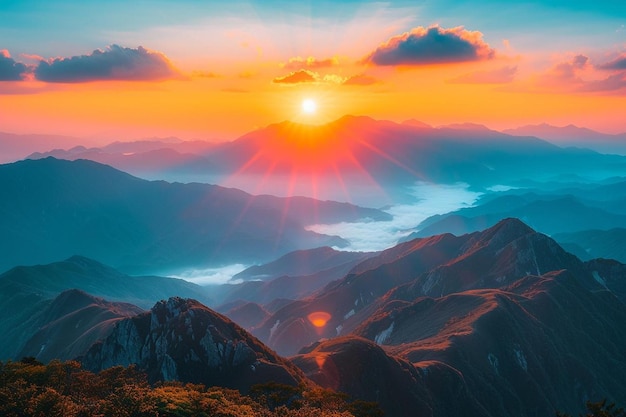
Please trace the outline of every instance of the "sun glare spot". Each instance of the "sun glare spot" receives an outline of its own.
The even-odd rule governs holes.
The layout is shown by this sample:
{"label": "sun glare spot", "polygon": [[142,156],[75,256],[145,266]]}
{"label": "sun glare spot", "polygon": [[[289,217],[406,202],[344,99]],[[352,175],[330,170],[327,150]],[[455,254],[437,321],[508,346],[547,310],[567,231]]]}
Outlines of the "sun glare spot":
{"label": "sun glare spot", "polygon": [[313,324],[313,326],[320,328],[325,326],[327,322],[331,319],[331,315],[329,313],[323,312],[313,312],[307,316],[308,320]]}
{"label": "sun glare spot", "polygon": [[303,100],[301,105],[302,109],[303,112],[307,114],[313,114],[315,113],[317,109],[317,105],[315,101],[311,99],[307,99]]}

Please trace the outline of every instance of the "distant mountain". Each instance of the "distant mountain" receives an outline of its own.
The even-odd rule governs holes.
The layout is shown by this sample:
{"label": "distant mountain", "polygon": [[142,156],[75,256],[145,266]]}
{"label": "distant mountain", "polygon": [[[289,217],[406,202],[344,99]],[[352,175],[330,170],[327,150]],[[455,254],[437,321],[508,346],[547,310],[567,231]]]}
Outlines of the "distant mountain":
{"label": "distant mountain", "polygon": [[203,184],[187,184],[145,181],[104,165],[84,160],[66,161],[48,158],[40,160],[27,160],[0,166],[0,187],[4,191],[0,203],[0,249],[4,255],[0,261],[0,270],[20,264],[46,263],[80,254],[108,264],[127,272],[163,274],[167,270],[240,262],[262,262],[274,259],[290,251],[328,245],[341,246],[346,243],[338,237],[320,235],[304,229],[307,225],[317,223],[333,223],[367,218],[383,220],[392,218],[382,211],[362,208],[345,203],[324,202],[302,197],[280,198],[269,196],[253,196],[238,190]]}
{"label": "distant mountain", "polygon": [[142,313],[142,309],[131,304],[123,303],[113,303],[78,290],[68,290],[56,297],[42,313],[41,317],[44,321],[39,323],[41,327],[30,338],[16,356],[17,358],[28,357],[33,357],[42,362],[47,363],[53,359],[70,360],[84,354],[93,344],[109,335],[118,321]]}
{"label": "distant mountain", "polygon": [[223,314],[245,329],[254,328],[263,322],[270,314],[270,313],[257,303],[250,302],[240,305],[234,306]]}
{"label": "distant mountain", "polygon": [[193,300],[177,298],[171,298],[155,305],[150,311],[132,318],[119,321],[110,335],[102,342],[94,345],[81,360],[86,369],[97,371],[118,365],[126,366],[134,364],[141,370],[146,371],[151,382],[176,380],[184,382],[200,383],[210,386],[214,385],[238,389],[246,393],[252,385],[269,382],[297,385],[305,380],[301,372],[294,366],[267,349],[264,345],[230,320]]}
{"label": "distant mountain", "polygon": [[293,251],[287,254],[274,261],[261,265],[252,266],[233,276],[233,280],[261,280],[265,281],[274,279],[283,276],[297,276],[308,275],[327,270],[343,267],[347,268],[346,272],[355,264],[367,258],[376,255],[374,253],[338,251],[327,246],[313,249]]}
{"label": "distant mountain", "polygon": [[156,302],[176,295],[196,298],[207,304],[212,302],[208,292],[205,288],[181,279],[153,276],[130,276],[110,267],[88,258],[80,256],[73,256],[64,261],[44,265],[26,266],[18,266],[0,275],[0,289],[9,286],[19,287],[21,292],[28,292],[52,299],[64,291],[72,289],[78,289],[93,295],[111,300],[131,303],[147,309]]}
{"label": "distant mountain", "polygon": [[481,132],[487,132],[485,133],[494,132],[498,132],[492,130],[481,124],[471,123],[454,123],[446,125],[440,126],[437,128],[442,130],[446,129],[453,130],[461,130]]}
{"label": "distant mountain", "polygon": [[[151,141],[140,141],[126,145],[119,143],[93,149],[77,148],[73,150],[34,154],[30,158],[50,156],[67,159],[85,158],[108,164],[139,176],[177,181],[223,182],[256,194],[304,195],[320,198],[354,201],[379,201],[383,205],[411,198],[409,187],[420,181],[440,183],[465,183],[476,186],[491,186],[523,180],[547,180],[557,175],[608,176],[626,168],[626,157],[603,155],[579,149],[564,149],[547,141],[526,135],[515,136],[490,130],[484,126],[468,123],[451,125],[435,128],[418,121],[407,121],[402,124],[360,116],[345,116],[330,123],[318,126],[304,125],[287,121],[275,124],[250,132],[231,142],[214,143],[206,142],[155,143]],[[376,194],[374,200],[366,195]]]}
{"label": "distant mountain", "polygon": [[574,253],[582,259],[587,260],[598,258],[606,258],[613,259],[626,264],[626,228],[613,228],[608,230],[585,230],[577,232],[555,234],[554,239]]}
{"label": "distant mountain", "polygon": [[[504,134],[474,125],[454,125],[448,128],[436,129],[376,120],[366,117],[345,116],[323,126],[309,126],[286,122],[271,125],[245,135],[234,141],[219,147],[208,158],[212,165],[223,171],[253,174],[272,174],[290,173],[295,176],[318,175],[349,180],[367,174],[380,184],[395,186],[420,180],[439,182],[465,181],[472,184],[485,183],[507,179],[561,172],[567,168],[573,173],[580,172],[580,153],[562,149],[536,138],[521,138]],[[584,160],[596,169],[601,156],[586,153]]]}
{"label": "distant mountain", "polygon": [[23,159],[35,152],[44,152],[54,149],[63,148],[67,149],[76,146],[81,143],[82,139],[72,137],[56,135],[28,134],[29,135],[0,132],[0,164],[11,162]]}
{"label": "distant mountain", "polygon": [[610,153],[617,153],[624,154],[626,151],[626,133],[619,134],[615,135],[603,133],[570,124],[566,126],[561,127],[545,124],[528,125],[512,129],[503,130],[503,133],[515,136],[532,136],[541,138],[563,146],[581,146],[601,152]]}
{"label": "distant mountain", "polygon": [[590,229],[608,229],[616,227],[626,227],[626,214],[617,214],[600,207],[607,207],[607,202],[599,203],[583,202],[579,198],[569,195],[547,195],[525,194],[517,196],[508,195],[496,198],[474,207],[466,208],[447,214],[434,216],[425,220],[417,227],[418,231],[409,236],[409,238],[429,236],[444,233],[451,233],[459,235],[485,229],[494,225],[504,218],[513,217],[521,218],[534,228],[544,233],[552,234],[578,232]]}
{"label": "distant mountain", "polygon": [[164,180],[176,173],[183,174],[178,168],[183,167],[188,170],[206,169],[208,162],[204,156],[219,145],[215,143],[203,141],[184,141],[174,138],[168,140],[160,139],[125,142],[114,142],[106,146],[87,148],[83,146],[77,146],[67,149],[55,149],[45,152],[35,152],[27,156],[28,159],[43,159],[49,157],[68,160],[86,159],[111,166],[134,175],[153,176],[159,172]]}

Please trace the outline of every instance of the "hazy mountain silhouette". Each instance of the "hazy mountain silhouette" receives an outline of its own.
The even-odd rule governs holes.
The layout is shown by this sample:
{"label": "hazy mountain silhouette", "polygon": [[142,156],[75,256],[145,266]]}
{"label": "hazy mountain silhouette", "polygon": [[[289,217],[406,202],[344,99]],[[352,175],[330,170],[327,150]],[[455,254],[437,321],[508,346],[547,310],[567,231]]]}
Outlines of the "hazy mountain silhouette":
{"label": "hazy mountain silhouette", "polygon": [[[234,275],[232,280],[259,280],[268,281],[283,276],[296,276],[309,275],[323,271],[333,270],[339,267],[343,268],[347,268],[346,272],[353,266],[367,258],[375,255],[376,253],[339,251],[329,247],[322,247],[311,249],[291,252],[275,260],[262,265],[257,265],[247,268],[243,271]],[[337,276],[338,279],[343,276]]]}
{"label": "hazy mountain silhouette", "polygon": [[550,234],[578,232],[590,229],[608,229],[616,227],[626,227],[626,214],[617,214],[600,207],[610,207],[606,202],[598,202],[582,201],[578,198],[571,195],[547,195],[526,194],[522,195],[509,195],[495,198],[483,204],[442,215],[437,215],[425,220],[417,227],[418,231],[408,237],[421,237],[444,233],[451,233],[459,235],[485,229],[494,225],[503,218],[514,217],[521,218],[535,229]]}
{"label": "hazy mountain silhouette", "polygon": [[280,177],[285,190],[291,185],[311,184],[313,179],[319,183],[318,188],[342,183],[354,193],[360,187],[381,187],[394,199],[405,198],[406,186],[422,180],[440,183],[464,182],[473,185],[496,185],[524,179],[544,180],[556,175],[610,175],[626,167],[626,158],[614,155],[602,155],[579,149],[565,149],[533,136],[515,136],[491,130],[483,126],[469,123],[451,125],[435,128],[418,121],[407,121],[401,124],[359,116],[346,116],[324,125],[314,126],[285,121],[250,132],[233,141],[216,144],[205,142],[160,144],[135,142],[135,146],[116,144],[94,149],[79,149],[31,155],[33,159],[49,156],[67,159],[85,158],[108,164],[137,175],[174,180],[221,178],[233,181],[237,184],[253,183],[250,189],[274,190],[264,183],[270,176],[274,182]]}
{"label": "hazy mountain silhouette", "polygon": [[24,292],[32,292],[48,298],[53,298],[62,292],[71,289],[77,289],[87,292],[92,295],[116,301],[122,301],[134,304],[146,309],[150,308],[156,301],[176,295],[196,298],[207,304],[212,302],[208,292],[205,288],[182,279],[154,276],[130,276],[110,267],[88,258],[80,256],[74,256],[66,260],[43,265],[15,267],[0,275],[0,288],[9,285],[19,286]]}
{"label": "hazy mountain silhouette", "polygon": [[35,152],[45,152],[50,150],[59,148],[66,149],[72,148],[81,142],[81,139],[67,136],[55,135],[33,134],[24,135],[0,132],[0,164],[11,162],[23,159]]}
{"label": "hazy mountain silhouette", "polygon": [[0,263],[0,270],[16,265],[52,262],[78,253],[127,271],[160,273],[167,269],[239,262],[261,262],[276,258],[292,250],[345,244],[340,238],[316,234],[305,230],[306,225],[314,223],[330,223],[368,218],[383,220],[391,217],[379,210],[361,208],[346,203],[324,202],[302,197],[280,198],[269,196],[253,196],[238,190],[203,184],[187,184],[144,181],[107,166],[84,160],[66,161],[49,158],[40,160],[28,160],[0,166],[0,183],[5,197],[0,202],[0,226],[3,232],[0,236],[0,248],[4,255]]}
{"label": "hazy mountain silhouette", "polygon": [[608,230],[586,230],[578,232],[554,234],[554,237],[561,245],[584,260],[599,258],[605,258],[614,259],[626,264],[626,228],[613,228]]}
{"label": "hazy mountain silhouette", "polygon": [[603,156],[592,153],[563,149],[537,138],[511,136],[476,125],[454,125],[437,129],[376,120],[366,117],[345,116],[323,126],[310,126],[287,122],[278,123],[245,135],[216,149],[214,153],[207,156],[214,166],[226,171],[242,171],[248,173],[317,173],[332,176],[339,172],[342,178],[363,175],[364,170],[379,183],[391,186],[418,180],[441,182],[465,181],[471,183],[489,183],[528,176],[533,177],[569,171],[574,174],[580,171],[583,157],[589,170],[601,169],[600,161],[605,164],[609,161],[624,164],[623,158]]}
{"label": "hazy mountain silhouette", "polygon": [[543,123],[544,124],[522,126],[514,129],[503,130],[504,133],[516,136],[532,136],[541,138],[557,144],[568,146],[578,146],[587,148],[606,153],[615,153],[624,154],[626,151],[626,133],[616,134],[615,135],[598,132],[590,129],[576,126],[571,124],[566,126],[559,127]]}

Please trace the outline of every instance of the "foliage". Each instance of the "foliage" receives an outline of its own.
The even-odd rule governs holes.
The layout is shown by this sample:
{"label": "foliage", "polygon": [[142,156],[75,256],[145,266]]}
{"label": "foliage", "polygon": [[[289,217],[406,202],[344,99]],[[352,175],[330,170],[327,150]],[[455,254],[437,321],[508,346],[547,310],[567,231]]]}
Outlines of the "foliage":
{"label": "foliage", "polygon": [[[607,403],[606,399],[598,402],[590,402],[590,401],[586,403],[587,413],[583,415],[578,415],[581,417],[626,417],[626,412],[622,407],[617,407],[615,403]],[[570,415],[559,412],[557,412],[555,417],[571,417]]]}
{"label": "foliage", "polygon": [[350,402],[346,395],[329,390],[304,386],[296,387],[273,383],[262,384],[253,387],[249,396],[242,395],[239,391],[224,388],[174,382],[161,383],[154,386],[149,385],[145,375],[134,367],[113,367],[96,374],[83,370],[78,362],[71,361],[65,362],[53,361],[45,365],[32,358],[26,358],[19,362],[0,362],[0,415],[8,417],[62,417],[196,417],[306,417],[310,416],[333,417],[383,416],[376,404],[359,401]]}

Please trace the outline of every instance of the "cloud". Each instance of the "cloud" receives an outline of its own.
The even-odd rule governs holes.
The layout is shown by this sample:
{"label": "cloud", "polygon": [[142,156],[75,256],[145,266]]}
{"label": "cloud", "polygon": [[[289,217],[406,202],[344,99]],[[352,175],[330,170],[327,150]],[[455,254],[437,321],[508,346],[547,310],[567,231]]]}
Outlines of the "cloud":
{"label": "cloud", "polygon": [[588,81],[578,88],[579,91],[586,92],[605,92],[621,90],[621,89],[626,88],[626,71],[622,71],[622,72],[612,75],[604,79],[598,80]]}
{"label": "cloud", "polygon": [[300,70],[298,71],[292,72],[288,75],[283,77],[277,77],[273,79],[273,83],[286,84],[290,84],[309,83],[316,82],[320,76],[316,73],[308,70]]}
{"label": "cloud", "polygon": [[517,71],[517,66],[508,67],[510,66],[506,66],[499,69],[488,71],[479,71],[465,74],[447,81],[453,84],[506,84],[512,82]]}
{"label": "cloud", "polygon": [[400,35],[392,37],[364,59],[363,62],[381,66],[410,65],[420,65],[474,61],[492,58],[495,54],[494,50],[482,40],[482,33],[477,31],[467,31],[462,26],[446,29],[435,25],[428,28],[419,27]]}
{"label": "cloud", "polygon": [[299,57],[290,58],[288,62],[280,66],[286,69],[296,70],[308,68],[314,69],[331,67],[336,66],[340,63],[337,57],[335,57],[319,60],[311,56],[306,59],[298,56]]}
{"label": "cloud", "polygon": [[364,74],[358,74],[347,78],[343,83],[343,85],[354,86],[364,86],[383,83],[381,81],[374,77]]}
{"label": "cloud", "polygon": [[213,72],[199,70],[196,70],[192,71],[191,76],[195,78],[218,78],[221,76],[220,75]]}
{"label": "cloud", "polygon": [[[620,70],[621,61],[620,58],[615,59],[606,64],[595,66],[590,63],[590,59],[586,55],[579,54],[554,65],[543,73],[539,74],[528,80],[527,85],[521,84],[523,91],[574,93],[615,92],[622,95],[626,90],[626,70]],[[603,69],[617,70],[617,72],[607,77],[604,73],[597,71],[598,68]]]}
{"label": "cloud", "polygon": [[0,81],[21,81],[26,73],[29,72],[29,68],[24,64],[17,62],[12,58],[7,50],[0,50]]}
{"label": "cloud", "polygon": [[303,69],[292,72],[288,75],[274,78],[272,82],[274,83],[290,85],[305,83],[316,83],[339,84],[345,84],[346,78],[336,74],[327,74],[322,76],[318,73],[313,71]]}
{"label": "cloud", "polygon": [[136,49],[121,47],[117,45],[111,45],[104,50],[95,50],[89,55],[74,56],[70,58],[58,58],[47,61],[41,61],[35,69],[35,77],[39,80],[47,82],[74,83],[108,80],[151,81],[182,78],[181,74],[162,53],[150,51],[140,46]]}
{"label": "cloud", "polygon": [[599,69],[610,70],[626,70],[626,53],[624,53],[619,56],[613,60],[607,63],[598,66]]}
{"label": "cloud", "polygon": [[578,71],[583,70],[587,67],[589,60],[588,56],[581,55],[577,55],[571,59],[571,60],[557,64],[550,70],[547,75],[555,79],[564,80],[562,81],[578,80]]}
{"label": "cloud", "polygon": [[383,210],[392,216],[392,220],[380,221],[369,221],[349,223],[309,225],[307,230],[323,234],[340,236],[349,242],[349,246],[340,250],[361,251],[380,251],[396,245],[399,240],[409,235],[418,224],[432,215],[450,212],[465,207],[472,206],[481,194],[470,190],[467,184],[437,185],[420,183],[411,188],[412,194],[417,198],[415,203],[394,205]]}

